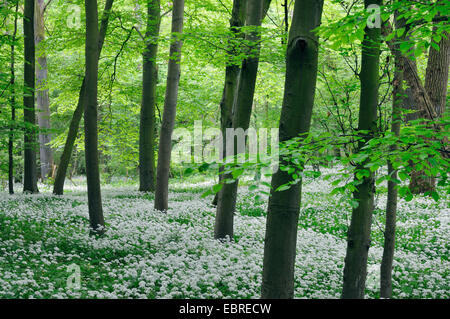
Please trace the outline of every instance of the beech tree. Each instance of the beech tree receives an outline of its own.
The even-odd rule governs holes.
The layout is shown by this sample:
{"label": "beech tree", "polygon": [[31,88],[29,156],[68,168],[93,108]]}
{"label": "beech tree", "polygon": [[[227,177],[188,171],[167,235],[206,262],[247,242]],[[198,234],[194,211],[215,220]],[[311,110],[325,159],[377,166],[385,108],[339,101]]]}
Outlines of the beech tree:
{"label": "beech tree", "polygon": [[[249,127],[252,110],[259,62],[260,48],[260,34],[258,30],[254,30],[246,35],[246,40],[250,43],[246,58],[242,61],[238,82],[235,93],[234,102],[232,109],[232,116],[231,127],[236,131],[242,129],[245,133]],[[236,198],[238,186],[238,179],[232,183],[224,183],[219,193],[216,213],[214,237],[217,239],[225,239],[227,236],[233,240],[233,233],[234,215],[236,207]],[[247,0],[246,16],[246,25],[257,28],[261,26],[264,17],[270,5],[270,1],[256,0]],[[225,141],[227,156],[232,156],[244,152],[244,150],[238,150],[236,141],[234,136],[232,141],[227,136]],[[228,178],[232,176],[224,176],[224,178]]]}
{"label": "beech tree", "polygon": [[[286,57],[286,72],[284,96],[279,127],[279,138],[280,142],[289,140],[309,131],[315,95],[318,63],[318,36],[312,31],[320,25],[323,7],[323,0],[295,0],[292,23],[289,35]],[[263,274],[261,294],[264,299],[280,298],[282,299],[293,298],[294,292],[294,267],[296,252],[296,244],[301,191],[301,182],[293,185],[289,189],[282,191],[277,191],[279,187],[292,181],[292,176],[285,171],[279,170],[272,175],[271,190],[268,207],[264,251]]]}
{"label": "beech tree", "polygon": [[98,74],[99,40],[97,0],[85,0],[86,20],[86,33],[85,56],[86,60],[85,77],[85,100],[84,119],[85,141],[85,151],[86,171],[88,195],[88,202],[90,222],[90,226],[93,232],[100,234],[104,232],[104,221],[101,195],[99,170],[98,149],[97,114],[97,96]]}
{"label": "beech tree", "polygon": [[35,0],[25,0],[24,7],[23,25],[24,35],[24,92],[23,96],[24,114],[24,125],[25,129],[24,140],[24,192],[29,193],[38,193],[37,182],[37,173],[36,150],[37,134],[35,126],[36,122],[35,105],[35,53],[34,28]]}
{"label": "beech tree", "polygon": [[[84,78],[81,86],[76,109],[73,114],[70,122],[69,129],[62,155],[61,155],[54,183],[53,192],[56,195],[62,195],[64,190],[64,184],[66,175],[73,149],[74,144],[77,136],[80,122],[84,111],[85,105],[86,83]],[[98,44],[97,59],[99,59],[103,46],[109,21],[111,10],[114,0],[106,0],[98,38]]]}
{"label": "beech tree", "polygon": [[160,25],[160,0],[148,1],[147,29],[145,35],[146,47],[143,54],[143,76],[142,101],[140,119],[139,157],[139,175],[140,185],[139,190],[144,192],[155,191],[155,160],[154,156],[155,152],[155,118],[156,90],[158,75],[156,60],[158,49],[158,41]]}
{"label": "beech tree", "polygon": [[[232,111],[236,93],[239,77],[241,64],[233,61],[239,53],[240,47],[238,47],[233,40],[242,39],[242,33],[241,29],[245,23],[247,0],[234,0],[233,3],[232,15],[230,21],[230,30],[233,38],[229,42],[229,47],[227,53],[228,59],[225,71],[225,78],[222,98],[220,104],[220,122],[223,140],[222,141],[222,158],[226,157],[226,128],[232,128]],[[218,201],[219,193],[216,193],[213,201],[213,205],[217,205]],[[223,165],[219,169],[219,173],[223,171]],[[223,176],[221,173],[218,178],[222,180]]]}
{"label": "beech tree", "polygon": [[[392,161],[388,161],[388,175],[392,178],[388,182],[388,187],[386,211],[386,218],[384,234],[384,243],[382,260],[380,268],[380,297],[385,298],[391,298],[392,294],[392,270],[395,247],[396,221],[398,197],[398,188],[395,182],[398,178],[398,172],[394,169]],[[394,58],[394,72],[392,96],[392,119],[391,130],[396,136],[400,136],[400,131],[402,119],[402,110],[405,105],[405,92],[403,86],[404,78],[402,61],[399,42],[405,39],[406,33],[401,37],[396,37],[392,40],[388,41],[388,45]],[[398,19],[398,12],[396,12],[395,20],[396,30],[404,27],[405,23],[404,19]],[[397,145],[393,145],[390,150],[394,151],[397,149]]]}
{"label": "beech tree", "polygon": [[170,164],[172,145],[172,135],[175,122],[179,83],[181,72],[180,66],[182,43],[181,37],[183,30],[184,6],[184,0],[173,0],[172,25],[172,42],[170,48],[170,55],[168,67],[167,82],[164,107],[160,135],[158,154],[157,174],[155,196],[155,209],[161,211],[167,211],[168,207],[168,188],[170,168]]}
{"label": "beech tree", "polygon": [[35,43],[37,52],[36,83],[37,107],[38,111],[37,116],[39,128],[40,163],[40,175],[42,180],[43,180],[52,175],[53,161],[53,153],[49,143],[51,142],[50,125],[49,93],[47,79],[48,70],[47,61],[47,56],[42,42],[45,38],[45,13],[46,5],[44,0],[36,0],[35,5]]}
{"label": "beech tree", "polygon": [[14,149],[14,136],[16,116],[16,101],[15,96],[16,92],[15,87],[15,51],[17,31],[18,14],[19,4],[17,0],[15,8],[14,25],[12,34],[11,39],[11,43],[10,47],[11,51],[10,56],[10,96],[11,116],[11,120],[9,136],[8,147],[8,186],[9,194],[14,194],[14,159],[13,155]]}
{"label": "beech tree", "polygon": [[[411,86],[414,93],[414,103],[421,116],[432,120],[436,120],[441,117],[445,110],[447,98],[448,84],[448,78],[450,62],[450,35],[446,31],[437,45],[437,48],[430,45],[428,60],[425,77],[425,85],[423,86],[418,76],[417,69],[412,67],[408,68],[407,79],[408,85]],[[435,191],[436,187],[436,178],[432,176],[428,176],[422,171],[414,171],[411,176],[410,187],[411,192],[415,194],[421,194]],[[435,36],[436,28],[435,26],[432,31]],[[411,61],[407,61],[411,65],[416,65]],[[430,112],[424,112],[425,109],[430,109]]]}
{"label": "beech tree", "polygon": [[[358,182],[353,197],[358,206],[353,209],[348,233],[344,272],[342,298],[357,298],[364,299],[365,285],[367,273],[367,264],[368,252],[371,242],[370,238],[372,218],[374,207],[374,197],[375,187],[373,173],[369,173],[369,176],[364,176]],[[379,65],[381,28],[366,26],[362,45],[361,70],[359,75],[361,86],[358,130],[369,132],[359,144],[359,148],[363,147],[376,133],[377,129],[377,113],[379,81]],[[381,6],[383,0],[364,0],[366,10],[370,5],[376,5]],[[362,170],[364,166],[360,164]]]}

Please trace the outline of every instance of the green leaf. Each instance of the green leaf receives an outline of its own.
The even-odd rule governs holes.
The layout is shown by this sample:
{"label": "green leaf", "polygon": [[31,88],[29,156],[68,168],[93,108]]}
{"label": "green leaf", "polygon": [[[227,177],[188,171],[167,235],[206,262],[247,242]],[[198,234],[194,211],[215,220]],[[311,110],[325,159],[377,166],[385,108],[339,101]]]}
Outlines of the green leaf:
{"label": "green leaf", "polygon": [[289,184],[286,184],[282,185],[275,190],[278,192],[280,192],[285,191],[289,189],[290,189],[290,185]]}
{"label": "green leaf", "polygon": [[217,184],[212,187],[212,191],[215,193],[217,193],[223,188],[223,184]]}
{"label": "green leaf", "polygon": [[233,171],[232,170],[232,175],[234,179],[236,179],[243,174],[244,170],[242,169],[237,169]]}
{"label": "green leaf", "polygon": [[398,175],[401,180],[404,181],[408,179],[409,175],[402,171],[398,172]]}

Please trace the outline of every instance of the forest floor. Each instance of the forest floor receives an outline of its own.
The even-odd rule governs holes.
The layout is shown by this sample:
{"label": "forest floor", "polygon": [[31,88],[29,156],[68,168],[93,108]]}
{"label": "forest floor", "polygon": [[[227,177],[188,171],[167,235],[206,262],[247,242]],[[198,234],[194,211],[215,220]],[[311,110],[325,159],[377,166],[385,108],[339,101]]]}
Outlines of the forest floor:
{"label": "forest floor", "polygon": [[[20,194],[11,196],[4,192],[0,192],[0,298],[259,298],[262,268],[267,197],[255,200],[255,191],[249,191],[244,180],[240,189],[235,220],[235,241],[222,243],[212,239],[215,209],[211,205],[212,195],[202,199],[201,194],[213,185],[215,179],[202,176],[171,180],[168,214],[153,211],[153,195],[138,193],[136,181],[119,179],[103,187],[102,193],[107,231],[103,237],[95,239],[89,235],[88,211],[85,185],[82,179],[75,180],[77,187],[66,181],[66,195],[59,197],[52,196],[50,186],[40,185],[41,194],[32,196]],[[400,200],[399,204],[397,237],[393,277],[393,293],[395,298],[450,298],[450,221],[449,196],[438,203],[429,198],[419,197],[410,202]],[[342,276],[346,245],[346,235],[351,209],[346,201],[330,195],[331,188],[329,182],[319,179],[304,181],[301,212],[299,222],[295,271],[295,298],[340,298]],[[386,188],[382,185],[378,190],[368,268],[367,298],[379,297],[379,269],[382,253],[384,214],[386,199]],[[74,264],[80,267],[81,285],[78,289],[68,286],[74,268],[68,267]]]}

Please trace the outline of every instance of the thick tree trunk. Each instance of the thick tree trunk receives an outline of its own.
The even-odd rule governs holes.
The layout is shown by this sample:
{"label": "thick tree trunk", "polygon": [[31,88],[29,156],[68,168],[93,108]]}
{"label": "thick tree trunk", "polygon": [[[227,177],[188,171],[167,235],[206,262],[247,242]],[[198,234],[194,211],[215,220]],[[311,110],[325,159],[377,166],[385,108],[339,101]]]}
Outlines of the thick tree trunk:
{"label": "thick tree trunk", "polygon": [[[442,38],[439,44],[439,50],[437,50],[433,47],[430,47],[429,55],[425,79],[425,85],[423,89],[429,97],[430,102],[435,113],[436,118],[440,117],[444,112],[445,110],[447,95],[448,79],[450,60],[450,35],[446,33],[447,38],[443,37]],[[434,191],[436,187],[436,178],[431,176],[426,176],[423,171],[414,171],[411,175],[411,179],[409,187],[413,194],[419,194]]]}
{"label": "thick tree trunk", "polygon": [[16,112],[15,87],[15,44],[17,32],[18,10],[19,2],[16,3],[14,22],[14,29],[12,35],[11,41],[10,76],[10,95],[11,117],[10,131],[8,145],[8,184],[9,194],[14,194],[14,160],[13,155],[14,147],[14,143]]}
{"label": "thick tree trunk", "polygon": [[41,179],[44,180],[51,175],[53,164],[53,153],[49,143],[51,142],[50,125],[50,120],[49,97],[47,85],[47,77],[48,71],[47,62],[47,58],[44,47],[40,44],[45,38],[44,15],[44,0],[36,0],[35,5],[35,43],[37,51],[36,83],[37,89],[37,104],[38,114],[37,114],[39,129],[40,161],[40,169]]}
{"label": "thick tree trunk", "polygon": [[90,222],[91,229],[96,233],[104,233],[104,223],[101,194],[99,170],[98,149],[97,112],[98,58],[98,46],[99,36],[98,25],[97,0],[85,0],[86,20],[86,38],[85,55],[86,59],[85,80],[86,87],[85,96],[84,124],[85,130],[85,149],[86,171],[88,195],[88,202]]}
{"label": "thick tree trunk", "polygon": [[[313,30],[320,25],[323,7],[323,0],[296,0],[291,28],[289,35],[286,57],[286,72],[284,97],[279,128],[279,136],[280,142],[289,140],[309,131],[315,94],[318,63],[318,39]],[[292,180],[292,176],[283,171],[279,170],[272,176],[271,191],[269,201],[265,239],[262,286],[262,298],[267,299],[278,298],[285,299],[294,297],[294,266],[295,262],[298,221],[300,206],[301,183],[293,184],[288,190],[277,192],[276,189]]]}
{"label": "thick tree trunk", "polygon": [[[235,129],[241,129],[245,132],[249,126],[253,103],[258,67],[259,63],[260,41],[259,31],[248,33],[246,39],[251,43],[248,57],[242,62],[236,95],[236,101],[232,108],[232,127]],[[233,223],[236,204],[238,181],[231,183],[225,183],[219,193],[215,223],[215,232],[214,237],[217,239],[224,239],[228,236],[232,241],[233,237]],[[261,0],[247,0],[247,11],[246,25],[260,27],[263,19],[263,7],[264,2]],[[237,150],[236,141],[231,141],[226,137],[226,144],[225,151],[228,157],[235,155],[246,150]],[[231,176],[224,176],[224,178],[231,178]]]}
{"label": "thick tree trunk", "polygon": [[157,174],[155,196],[155,209],[161,211],[167,211],[168,207],[168,190],[170,166],[171,152],[172,145],[171,141],[176,115],[176,110],[180,77],[181,71],[180,66],[182,41],[179,37],[182,33],[183,29],[184,7],[184,0],[173,0],[172,25],[172,32],[173,36],[172,43],[170,47],[170,58],[168,68],[167,83],[164,108],[160,136],[159,146],[158,151],[159,151],[157,169]]}
{"label": "thick tree trunk", "polygon": [[[363,178],[353,194],[354,200],[358,202],[358,207],[353,209],[350,227],[348,232],[347,249],[345,260],[342,298],[360,299],[364,298],[367,269],[367,265],[368,251],[371,243],[370,236],[371,231],[372,215],[374,207],[374,194],[375,188],[373,175]],[[370,140],[377,128],[377,113],[379,78],[380,36],[381,35],[380,28],[366,28],[365,33],[364,40],[362,44],[362,57],[360,78],[361,86],[360,108],[359,115],[359,130],[367,130],[373,133],[366,136],[365,141],[360,143],[360,147]],[[365,5],[366,9],[370,5],[381,5],[382,0],[365,0]],[[360,165],[361,170],[364,167]]]}
{"label": "thick tree trunk", "polygon": [[37,182],[36,146],[37,138],[35,125],[36,121],[35,108],[35,54],[34,31],[34,16],[35,0],[25,0],[23,25],[24,31],[24,94],[23,98],[24,108],[24,123],[25,127],[24,142],[24,193],[38,193]]}
{"label": "thick tree trunk", "polygon": [[[398,196],[397,185],[393,180],[388,180],[388,188],[386,212],[386,222],[384,234],[384,244],[382,260],[380,270],[380,298],[391,298],[392,294],[392,269],[395,247],[396,220]],[[394,66],[395,70],[393,82],[393,87],[392,122],[391,131],[398,137],[400,133],[401,120],[402,109],[404,105],[403,74],[403,68],[401,54],[399,50],[398,39],[394,39],[389,45],[391,52],[395,59]],[[391,161],[388,161],[388,174],[393,179],[397,179],[397,170],[394,169]],[[404,26],[403,19],[397,24],[397,28]],[[398,148],[394,145],[390,150],[394,151]]]}
{"label": "thick tree trunk", "polygon": [[439,44],[439,51],[432,47],[430,49],[426,72],[425,85],[425,89],[429,96],[436,112],[436,116],[440,117],[444,113],[446,105],[448,84],[450,60],[450,33],[445,33],[446,38],[443,36]]}
{"label": "thick tree trunk", "polygon": [[[426,73],[426,82],[424,87],[421,82],[416,69],[414,67],[415,63],[404,56],[404,61],[408,64],[409,68],[405,68],[405,77],[410,88],[414,102],[417,108],[417,114],[416,118],[420,117],[435,120],[441,115],[445,108],[448,80],[449,60],[450,48],[448,39],[442,38],[440,45],[440,50],[438,51],[431,47]],[[433,191],[435,190],[435,178],[428,176],[422,171],[413,171],[411,175],[411,179],[409,187],[413,194],[420,194]]]}
{"label": "thick tree trunk", "polygon": [[145,192],[155,191],[155,160],[154,156],[155,148],[155,118],[156,90],[158,74],[156,61],[158,48],[158,41],[160,25],[160,0],[148,1],[147,31],[145,36],[146,46],[143,56],[143,83],[142,100],[140,120],[139,159],[139,166],[140,186],[139,190]]}
{"label": "thick tree trunk", "polygon": [[[54,195],[62,195],[63,193],[65,179],[71,156],[73,151],[73,147],[78,133],[79,124],[81,120],[84,111],[85,95],[85,79],[83,79],[79,95],[77,106],[73,114],[69,127],[68,134],[64,148],[56,174],[53,191]],[[100,29],[98,48],[98,58],[101,52],[106,35],[111,10],[114,0],[107,0],[104,9]]]}

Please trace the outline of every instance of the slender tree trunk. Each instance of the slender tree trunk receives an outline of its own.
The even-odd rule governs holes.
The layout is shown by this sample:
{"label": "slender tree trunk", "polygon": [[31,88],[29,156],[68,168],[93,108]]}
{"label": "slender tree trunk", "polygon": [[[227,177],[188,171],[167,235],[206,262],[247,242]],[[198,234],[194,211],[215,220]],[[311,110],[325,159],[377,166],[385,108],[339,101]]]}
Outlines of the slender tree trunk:
{"label": "slender tree trunk", "polygon": [[14,160],[13,156],[14,146],[14,141],[15,123],[16,117],[15,84],[15,44],[17,32],[18,9],[19,3],[18,1],[16,4],[14,22],[14,29],[12,34],[11,45],[10,75],[10,87],[11,85],[10,93],[11,119],[9,139],[8,148],[8,162],[9,166],[8,173],[8,180],[9,194],[14,194]]}
{"label": "slender tree trunk", "polygon": [[24,94],[23,98],[24,106],[24,123],[25,127],[24,142],[24,193],[38,193],[37,182],[36,146],[36,130],[35,125],[36,121],[35,108],[35,54],[34,31],[34,16],[35,0],[25,0],[24,11],[24,70]]}
{"label": "slender tree trunk", "polygon": [[85,131],[85,149],[86,171],[88,194],[88,204],[91,229],[96,233],[103,233],[104,229],[104,222],[102,206],[99,170],[98,149],[97,115],[97,96],[98,74],[98,49],[99,34],[98,25],[97,0],[85,0],[86,20],[86,44],[85,55],[86,59],[85,80],[86,87],[85,98],[84,123]]}
{"label": "slender tree trunk", "polygon": [[[240,52],[236,45],[232,45],[228,54],[229,58],[229,62],[226,68],[223,94],[220,106],[221,114],[221,125],[223,148],[222,158],[226,157],[226,128],[233,128],[233,115],[232,111],[236,98],[239,76],[241,68],[241,64],[237,64],[233,61]],[[241,28],[245,23],[246,9],[248,0],[234,0],[233,5],[232,17],[230,21],[230,30],[233,34],[235,40],[242,38]],[[262,19],[263,21],[269,9],[272,0],[263,0],[263,7]],[[212,203],[212,205],[217,206],[220,193],[216,193]],[[224,167],[220,165],[219,170],[219,181],[223,181],[223,176],[222,174]]]}
{"label": "slender tree trunk", "polygon": [[[230,20],[230,30],[232,34],[232,39],[229,44],[230,48],[228,52],[228,60],[225,72],[225,79],[222,99],[220,103],[222,140],[222,158],[226,157],[226,128],[232,128],[232,110],[236,94],[241,64],[237,64],[235,60],[240,51],[233,42],[242,37],[241,29],[245,22],[245,17],[247,0],[234,0],[233,5],[232,16]],[[212,204],[217,207],[218,201],[219,193],[216,193]],[[220,173],[223,172],[223,166],[219,166],[219,181],[223,180],[223,175]]]}
{"label": "slender tree trunk", "polygon": [[[384,246],[382,260],[380,270],[380,298],[391,298],[392,294],[392,269],[395,247],[396,220],[398,196],[397,185],[393,180],[388,180],[388,188],[386,212],[386,222],[384,234]],[[400,49],[399,48],[398,39],[394,39],[389,45],[392,54],[395,60],[393,86],[392,123],[391,130],[396,136],[400,135],[402,107],[404,106],[403,73],[403,68]],[[397,179],[397,170],[394,169],[391,161],[388,161],[388,174],[393,179]],[[404,20],[401,20],[396,26],[397,29],[404,26]],[[398,148],[394,145],[390,149],[394,151]]]}
{"label": "slender tree trunk", "polygon": [[[232,125],[233,129],[241,129],[245,131],[248,129],[250,121],[253,103],[259,61],[260,43],[260,36],[259,31],[249,33],[245,39],[250,42],[250,50],[247,57],[242,63],[236,95],[236,101],[233,107],[233,114]],[[224,239],[228,236],[232,241],[233,237],[233,224],[236,205],[236,201],[238,181],[231,183],[225,183],[219,193],[215,223],[215,232],[214,237],[217,239]],[[261,0],[247,0],[247,26],[253,26],[260,27],[263,19],[263,7],[264,2]],[[227,156],[237,155],[240,152],[245,152],[245,150],[237,150],[236,140],[228,140],[229,136],[225,138],[226,142],[225,149]],[[224,178],[229,178],[232,176],[224,176]]]}
{"label": "slender tree trunk", "polygon": [[[279,128],[279,137],[281,142],[289,140],[309,131],[315,94],[318,63],[318,39],[313,30],[320,25],[323,7],[323,0],[296,0],[294,7],[294,12],[287,46],[285,88]],[[264,253],[262,287],[262,298],[267,299],[277,298],[281,299],[294,298],[294,266],[295,262],[298,220],[300,205],[301,183],[294,184],[287,190],[279,192],[275,191],[278,187],[292,181],[292,176],[279,169],[272,177],[266,228]]]}
{"label": "slender tree trunk", "polygon": [[158,41],[160,25],[160,0],[153,0],[148,2],[148,12],[146,38],[146,47],[143,56],[143,82],[142,101],[140,121],[139,160],[140,191],[146,192],[155,191],[155,160],[154,156],[155,148],[155,118],[156,90],[158,74],[156,61],[158,48]]}
{"label": "slender tree trunk", "polygon": [[161,211],[167,211],[168,207],[168,191],[171,151],[171,143],[173,130],[175,122],[179,83],[181,71],[180,67],[182,40],[178,37],[182,34],[183,28],[184,6],[184,0],[173,0],[172,25],[172,31],[173,37],[170,49],[170,58],[168,68],[167,83],[164,108],[160,136],[159,146],[158,150],[159,152],[157,168],[157,174],[155,196],[155,209]]}
{"label": "slender tree trunk", "polygon": [[47,74],[48,74],[47,59],[45,48],[40,43],[45,39],[44,14],[44,0],[36,0],[35,5],[35,43],[37,51],[36,83],[37,89],[37,103],[38,113],[37,115],[39,127],[40,160],[40,168],[41,178],[43,181],[51,174],[53,165],[53,153],[49,143],[51,142],[50,125],[50,120],[49,97],[47,85]]}
{"label": "slender tree trunk", "polygon": [[[347,246],[347,251],[345,259],[343,291],[342,292],[342,298],[360,299],[364,298],[366,278],[367,274],[367,264],[368,252],[371,242],[370,235],[371,231],[372,215],[374,207],[374,194],[375,188],[373,175],[362,179],[360,184],[356,186],[356,190],[353,195],[354,200],[358,202],[358,207],[353,209],[351,222],[348,233]],[[359,146],[360,148],[371,139],[377,128],[377,113],[379,78],[380,37],[381,33],[381,28],[367,28],[366,26],[364,40],[362,44],[362,57],[360,78],[361,86],[360,108],[359,115],[359,130],[367,130],[371,132]],[[375,4],[381,6],[382,0],[365,0],[365,7]],[[359,168],[363,168],[362,164]]]}
{"label": "slender tree trunk", "polygon": [[[85,100],[84,100],[86,88],[85,87],[85,79],[83,79],[79,95],[77,106],[73,114],[69,127],[68,134],[64,148],[56,174],[53,191],[54,195],[62,195],[63,193],[65,179],[70,160],[73,150],[74,145],[78,132],[79,125],[84,111],[84,106]],[[107,0],[104,9],[100,29],[98,48],[98,58],[99,58],[106,35],[111,10],[114,0]]]}

